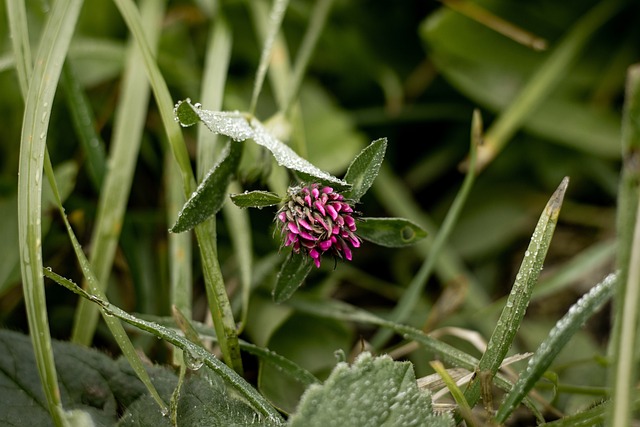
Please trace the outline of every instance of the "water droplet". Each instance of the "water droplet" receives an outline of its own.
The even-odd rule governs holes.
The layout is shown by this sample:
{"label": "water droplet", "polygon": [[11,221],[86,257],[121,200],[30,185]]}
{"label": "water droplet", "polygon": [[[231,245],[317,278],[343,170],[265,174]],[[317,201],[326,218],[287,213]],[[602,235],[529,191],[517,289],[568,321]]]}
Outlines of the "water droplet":
{"label": "water droplet", "polygon": [[200,369],[203,366],[204,362],[204,358],[189,351],[185,351],[184,354],[184,360],[186,365],[188,369],[193,370],[195,371]]}
{"label": "water droplet", "polygon": [[46,132],[42,131],[44,132],[41,132],[40,137],[40,139],[45,139],[46,135]]}
{"label": "water droplet", "polygon": [[165,406],[164,405],[161,409],[161,413],[163,417],[165,417],[169,416],[170,412],[169,408]]}

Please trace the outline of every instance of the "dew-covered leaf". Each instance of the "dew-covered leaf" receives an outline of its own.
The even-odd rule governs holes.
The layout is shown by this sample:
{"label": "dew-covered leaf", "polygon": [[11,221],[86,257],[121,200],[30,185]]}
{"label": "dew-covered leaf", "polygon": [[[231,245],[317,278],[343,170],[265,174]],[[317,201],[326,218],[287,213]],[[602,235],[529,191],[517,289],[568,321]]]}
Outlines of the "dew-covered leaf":
{"label": "dew-covered leaf", "polygon": [[327,182],[341,185],[348,186],[346,182],[335,177],[326,172],[321,170],[300,156],[288,146],[270,134],[268,130],[263,126],[261,122],[254,118],[250,121],[254,131],[253,139],[256,143],[263,146],[269,150],[273,155],[278,164],[292,170],[304,173]]}
{"label": "dew-covered leaf", "polygon": [[359,355],[352,366],[342,362],[337,365],[323,385],[312,385],[305,392],[296,413],[292,415],[288,422],[288,426],[321,427],[334,425],[355,426],[397,427],[410,426],[454,426],[453,419],[448,415],[437,415],[433,413],[431,398],[427,392],[418,389],[412,364],[408,362],[397,362],[387,356],[375,357],[366,352]]}
{"label": "dew-covered leaf", "polygon": [[221,208],[225,200],[229,183],[236,171],[242,154],[242,147],[239,143],[231,141],[225,148],[220,156],[220,161],[213,167],[200,184],[179,213],[176,222],[171,229],[171,232],[177,233],[187,231],[193,228],[218,212]]}
{"label": "dew-covered leaf", "polygon": [[361,219],[357,224],[357,235],[366,240],[386,247],[402,247],[414,244],[420,240],[427,236],[427,232],[422,228],[416,224],[406,219],[400,218],[371,218],[367,217]]}
{"label": "dew-covered leaf", "polygon": [[360,152],[352,162],[349,167],[344,178],[348,183],[352,185],[352,189],[344,193],[344,197],[357,201],[366,193],[373,183],[379,172],[385,153],[387,145],[386,137],[374,141]]}
{"label": "dew-covered leaf", "polygon": [[198,104],[193,105],[188,99],[177,104],[174,110],[177,120],[184,126],[190,126],[201,120],[212,132],[227,136],[237,141],[244,141],[251,138],[255,143],[268,149],[273,155],[278,164],[294,171],[300,172],[328,183],[349,187],[347,183],[320,169],[303,158],[287,145],[272,135],[258,119],[250,118],[241,112],[215,112],[202,109]]}
{"label": "dew-covered leaf", "polygon": [[282,198],[276,193],[265,191],[252,191],[238,194],[232,194],[230,197],[232,202],[237,206],[243,208],[253,207],[258,208],[276,205],[282,201]]}
{"label": "dew-covered leaf", "polygon": [[284,302],[291,297],[298,287],[300,287],[311,270],[313,266],[310,258],[291,252],[283,264],[277,276],[273,294],[274,301],[278,303]]}

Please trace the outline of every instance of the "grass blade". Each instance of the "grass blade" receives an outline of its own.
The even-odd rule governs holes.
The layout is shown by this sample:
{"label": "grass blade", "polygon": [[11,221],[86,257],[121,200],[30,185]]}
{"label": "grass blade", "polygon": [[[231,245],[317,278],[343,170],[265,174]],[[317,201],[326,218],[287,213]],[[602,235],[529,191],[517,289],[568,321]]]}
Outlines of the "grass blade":
{"label": "grass blade", "polygon": [[[103,318],[123,354],[127,359],[132,368],[139,378],[147,388],[153,398],[157,403],[163,413],[167,411],[165,404],[155,388],[137,352],[126,333],[122,325],[117,319],[107,316],[103,314]],[[84,277],[89,288],[95,296],[100,298],[106,302],[106,297],[93,272],[89,261],[86,257],[72,229],[64,210],[58,190],[49,157],[47,155],[45,163],[45,170],[70,240],[79,263]],[[45,275],[50,271],[47,269],[42,269]]]}
{"label": "grass blade", "polygon": [[[179,126],[174,119],[174,103],[171,99],[167,85],[158,68],[141,25],[140,18],[134,3],[130,0],[114,0],[130,31],[134,34],[134,38],[143,55],[147,75],[151,85],[172,152],[180,170],[185,195],[187,199],[195,188],[195,181],[191,167],[189,155]],[[242,372],[242,367],[236,327],[217,256],[215,242],[211,240],[209,231],[204,224],[195,227],[196,236],[199,243],[205,282],[205,288],[216,331],[218,335],[222,353],[227,364],[234,367],[238,372]]]}
{"label": "grass blade", "polygon": [[288,0],[274,0],[270,14],[270,18],[258,68],[256,74],[249,112],[252,114],[254,113],[257,105],[257,101],[272,57],[272,50],[274,42],[278,33],[289,2]]}
{"label": "grass blade", "polygon": [[[20,262],[25,303],[30,334],[33,345],[38,370],[43,386],[49,410],[55,425],[65,425],[57,380],[57,375],[52,351],[42,272],[42,232],[41,228],[42,210],[41,202],[42,192],[42,175],[46,142],[51,110],[62,68],[82,5],[82,0],[61,0],[54,3],[49,13],[36,56],[35,65],[29,84],[25,105],[21,136],[18,185],[18,227]],[[23,55],[17,54],[16,58],[22,62],[23,78],[26,78],[31,65],[27,63],[26,50]],[[26,42],[24,33],[20,39],[23,47]],[[25,25],[19,21],[17,25]]]}
{"label": "grass blade", "polygon": [[553,90],[570,69],[570,65],[578,56],[589,39],[596,31],[602,25],[619,9],[621,2],[617,1],[601,1],[576,23],[568,33],[553,50],[548,58],[531,78],[512,102],[507,109],[502,112],[485,134],[485,143],[478,151],[478,169],[483,170],[506,145],[524,121]]}
{"label": "grass blade", "polygon": [[239,375],[204,348],[196,345],[174,330],[158,324],[140,319],[124,311],[118,307],[95,295],[89,294],[76,284],[65,278],[60,276],[53,272],[45,270],[46,276],[73,292],[98,305],[107,317],[112,316],[168,342],[186,352],[195,360],[200,360],[236,389],[255,409],[276,422],[282,420],[282,416],[248,383]]}
{"label": "grass blade", "polygon": [[[425,260],[391,313],[391,319],[397,322],[403,322],[408,318],[434,269],[439,255],[458,218],[475,179],[475,162],[477,149],[482,139],[482,123],[480,114],[476,109],[473,116],[471,133],[470,156],[470,167],[461,188],[448,212],[444,221],[434,240],[431,252]],[[375,348],[381,348],[391,335],[389,330],[381,330],[370,341]]]}
{"label": "grass blade", "polygon": [[[143,61],[137,46],[132,43],[129,48],[122,85],[121,95],[117,107],[109,161],[112,166],[106,176],[99,200],[95,227],[93,231],[90,262],[98,283],[104,293],[107,287],[120,235],[132,183],[147,112],[149,93],[149,88],[144,70]],[[96,306],[81,298],[77,307],[72,336],[72,341],[90,346],[97,325],[99,313]],[[157,43],[161,27],[161,20],[164,14],[164,2],[152,0],[141,3],[144,30],[154,47]]]}
{"label": "grass blade", "polygon": [[638,337],[637,328],[640,316],[640,295],[638,287],[640,280],[640,209],[639,188],[640,168],[637,160],[640,153],[640,126],[638,122],[640,111],[640,66],[635,65],[628,70],[626,93],[622,123],[622,147],[623,163],[618,200],[618,210],[617,227],[618,247],[617,262],[620,273],[620,280],[614,301],[615,318],[612,333],[611,358],[613,365],[611,378],[612,398],[611,410],[608,415],[608,425],[615,427],[625,426],[631,424],[631,409],[635,397],[637,372],[637,349]]}
{"label": "grass blade", "polygon": [[611,298],[618,278],[616,274],[611,274],[593,288],[572,306],[566,314],[556,324],[547,337],[540,345],[534,354],[529,360],[527,368],[519,377],[515,385],[505,398],[498,411],[495,418],[498,423],[502,424],[541,377],[570,339],[599,308]]}
{"label": "grass blade", "polygon": [[75,129],[83,148],[86,157],[87,171],[95,190],[100,191],[104,180],[106,165],[105,145],[100,135],[96,130],[94,125],[95,118],[89,102],[88,98],[80,84],[72,68],[69,64],[65,64],[62,73],[62,82]]}
{"label": "grass blade", "polygon": [[[509,296],[487,346],[487,350],[483,355],[477,367],[478,372],[493,375],[497,372],[511,346],[523,318],[532,295],[533,287],[537,282],[553,235],[569,180],[565,177],[550,199],[542,213],[534,232]],[[480,382],[475,380],[465,394],[471,406],[476,404],[479,398],[480,390],[479,391]]]}
{"label": "grass blade", "polygon": [[20,87],[23,97],[26,98],[33,65],[30,45],[26,9],[24,0],[5,1],[7,9],[7,20],[9,24],[10,37],[12,45],[15,62],[15,66],[18,77]]}

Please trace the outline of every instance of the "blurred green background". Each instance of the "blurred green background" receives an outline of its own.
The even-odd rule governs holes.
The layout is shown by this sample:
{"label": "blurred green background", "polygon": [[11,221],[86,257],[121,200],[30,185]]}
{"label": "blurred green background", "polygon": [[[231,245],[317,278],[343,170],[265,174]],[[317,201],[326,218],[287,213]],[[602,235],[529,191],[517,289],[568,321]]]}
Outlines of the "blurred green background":
{"label": "blurred green background", "polygon": [[[498,0],[472,2],[493,14],[488,22],[503,20],[546,42],[547,49],[538,50],[512,39],[514,32],[504,35],[478,22],[478,10],[467,16],[436,1],[335,1],[309,66],[298,102],[303,125],[293,131],[292,145],[317,166],[341,177],[355,154],[373,139],[388,138],[384,170],[358,208],[365,216],[403,216],[424,225],[432,234],[425,243],[413,248],[391,249],[364,244],[350,263],[327,264],[313,273],[301,291],[334,297],[385,315],[418,269],[464,178],[463,164],[468,152],[472,111],[479,108],[487,130],[502,117],[518,117],[495,158],[482,169],[427,288],[412,322],[420,327],[431,312],[429,329],[450,324],[489,332],[497,301],[508,292],[536,221],[547,200],[565,175],[572,179],[541,279],[549,291],[534,301],[521,334],[522,348],[532,348],[577,297],[612,269],[620,153],[620,121],[626,71],[640,55],[639,4],[631,1],[535,0],[517,2]],[[150,101],[141,148],[109,289],[109,299],[130,312],[169,315],[165,167],[166,140],[154,100]],[[223,13],[231,29],[233,42],[223,110],[248,110],[261,47],[249,1],[219,1],[168,1],[157,58],[174,100],[197,100],[212,14]],[[279,242],[273,238],[273,210],[251,210],[256,280],[249,322],[244,338],[302,361],[316,373],[330,370],[335,348],[349,350],[372,332],[339,322],[321,321],[272,305],[270,295]],[[0,117],[2,132],[0,139],[0,237],[4,243],[0,260],[0,326],[28,331],[19,282],[16,195],[18,152],[23,106],[13,65],[5,7],[0,10]],[[86,1],[67,59],[69,77],[85,94],[94,114],[93,125],[108,152],[129,30],[111,0]],[[65,209],[83,246],[89,252],[98,196],[87,167],[87,154],[79,140],[67,100],[69,86],[58,89],[47,144],[66,194]],[[44,264],[79,283],[82,279],[63,226],[52,204],[46,202]],[[68,339],[77,297],[50,283],[46,291],[53,337]],[[292,57],[296,53],[313,9],[313,1],[292,0],[283,21],[283,36]],[[232,290],[237,280],[236,264],[224,222],[219,220],[218,243],[222,268]],[[28,0],[30,38],[35,49],[49,7],[46,0]],[[609,332],[606,312],[592,324],[580,347],[600,352]],[[195,255],[194,318],[204,321],[207,307]],[[241,174],[244,189],[265,188],[266,182],[255,164],[245,164]],[[264,121],[277,111],[268,78],[255,115]],[[165,346],[140,339],[151,357],[164,362]],[[114,350],[107,329],[101,329],[94,345]],[[190,151],[196,150],[194,129],[184,129]],[[418,373],[429,371],[425,361],[416,355]],[[520,98],[523,93],[533,94],[528,104]],[[453,0],[454,8],[471,3]],[[453,289],[451,301],[440,297]],[[446,311],[436,316],[434,304]]]}

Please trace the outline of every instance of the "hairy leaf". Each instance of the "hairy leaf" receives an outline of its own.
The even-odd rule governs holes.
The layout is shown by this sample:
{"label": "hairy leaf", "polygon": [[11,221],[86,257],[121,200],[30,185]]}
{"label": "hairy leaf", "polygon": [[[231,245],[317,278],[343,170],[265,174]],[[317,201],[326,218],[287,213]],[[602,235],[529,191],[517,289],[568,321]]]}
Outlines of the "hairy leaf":
{"label": "hairy leaf", "polygon": [[228,185],[236,171],[242,154],[242,146],[238,143],[231,141],[224,150],[218,163],[210,171],[205,177],[202,182],[186,203],[178,215],[176,222],[171,229],[172,232],[177,233],[187,231],[193,228],[218,212],[221,208],[226,198]]}
{"label": "hairy leaf", "polygon": [[323,385],[312,385],[304,394],[297,411],[289,420],[288,425],[309,427],[337,425],[352,426],[400,427],[405,426],[453,426],[453,420],[447,415],[440,416],[433,413],[431,400],[428,394],[419,390],[411,362],[395,362],[388,356],[374,357],[369,353],[361,353],[351,367],[343,362],[339,363]]}
{"label": "hairy leaf", "polygon": [[345,192],[344,196],[357,202],[366,193],[373,183],[379,172],[385,154],[387,143],[386,138],[382,138],[372,142],[369,146],[365,147],[352,162],[347,171],[344,179],[354,187],[349,191]]}
{"label": "hairy leaf", "polygon": [[313,264],[310,259],[301,255],[291,252],[283,264],[277,276],[275,287],[273,293],[274,301],[278,303],[285,301],[290,298],[297,289],[303,282],[312,269]]}

